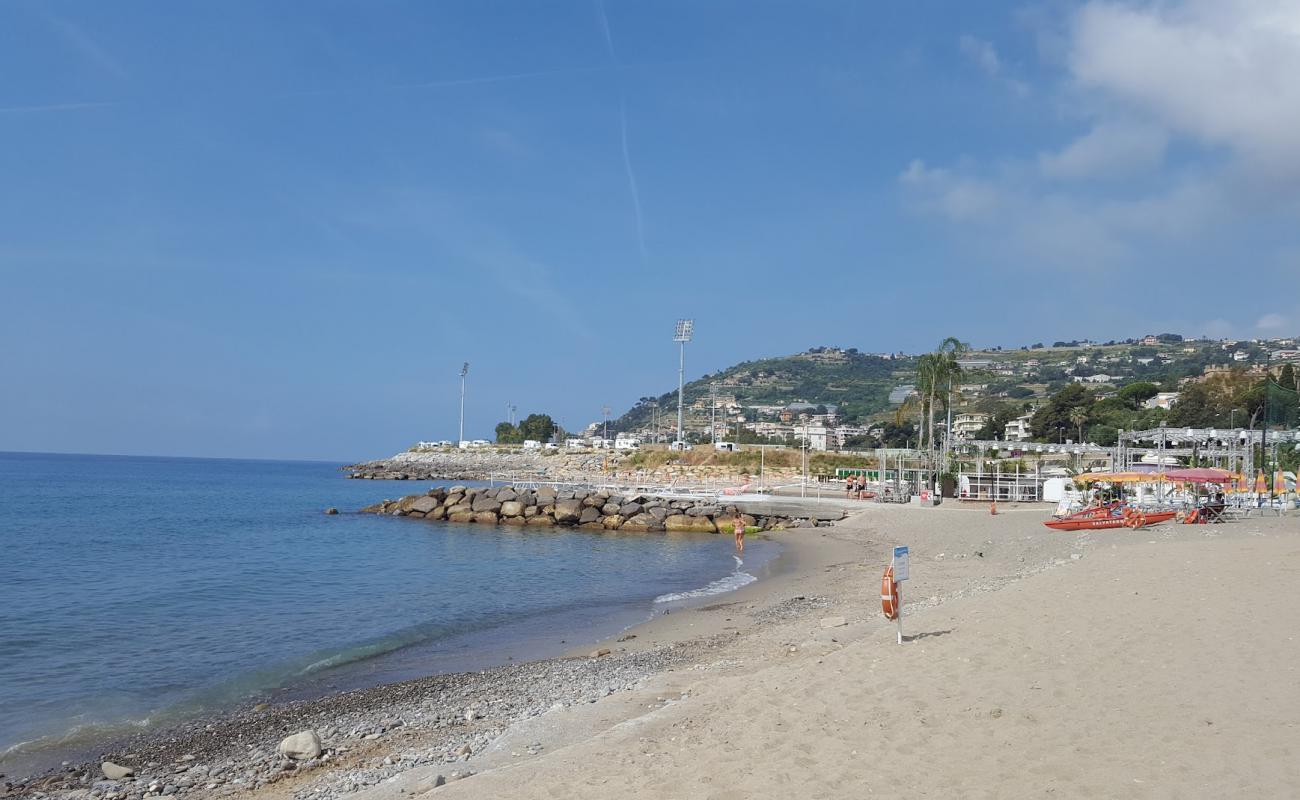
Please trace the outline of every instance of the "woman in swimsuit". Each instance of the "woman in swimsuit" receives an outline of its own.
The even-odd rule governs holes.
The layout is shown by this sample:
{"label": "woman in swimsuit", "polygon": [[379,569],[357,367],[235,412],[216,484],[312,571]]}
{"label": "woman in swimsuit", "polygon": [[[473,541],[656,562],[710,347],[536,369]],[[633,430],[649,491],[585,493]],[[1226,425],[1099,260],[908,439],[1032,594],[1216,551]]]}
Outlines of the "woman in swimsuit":
{"label": "woman in swimsuit", "polygon": [[735,545],[737,553],[743,553],[744,545],[745,522],[739,510],[735,515],[733,520],[734,530]]}

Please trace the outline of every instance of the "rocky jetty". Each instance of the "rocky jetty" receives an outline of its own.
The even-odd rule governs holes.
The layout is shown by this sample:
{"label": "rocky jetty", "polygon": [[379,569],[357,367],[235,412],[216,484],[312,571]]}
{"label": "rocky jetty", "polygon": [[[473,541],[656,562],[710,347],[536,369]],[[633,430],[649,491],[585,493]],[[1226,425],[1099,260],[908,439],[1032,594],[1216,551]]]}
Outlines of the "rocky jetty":
{"label": "rocky jetty", "polygon": [[703,499],[685,499],[639,494],[619,495],[604,491],[562,490],[546,487],[532,489],[509,486],[487,488],[435,487],[424,493],[386,501],[361,509],[362,513],[383,514],[440,521],[540,528],[562,526],[594,531],[615,531],[631,533],[671,532],[729,533],[735,514],[740,511],[747,527],[769,530],[815,526],[818,521],[761,513],[747,513],[755,509]]}

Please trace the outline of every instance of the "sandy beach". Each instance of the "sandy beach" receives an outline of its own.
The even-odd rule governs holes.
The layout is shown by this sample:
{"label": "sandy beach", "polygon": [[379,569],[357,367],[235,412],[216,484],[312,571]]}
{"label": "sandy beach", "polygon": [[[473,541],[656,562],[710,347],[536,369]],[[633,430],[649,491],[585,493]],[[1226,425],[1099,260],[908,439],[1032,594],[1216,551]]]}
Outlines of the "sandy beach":
{"label": "sandy beach", "polygon": [[[709,660],[657,676],[607,709],[556,709],[469,762],[482,772],[437,790],[439,797],[665,797],[732,798],[775,796],[1105,797],[1292,796],[1300,782],[1300,688],[1294,618],[1300,598],[1300,542],[1294,519],[1254,519],[1228,526],[1164,526],[1135,532],[1043,533],[1040,509],[1011,510],[995,518],[971,509],[871,509],[801,550],[802,569],[674,623],[709,633],[734,626],[741,640]],[[913,579],[905,586],[907,643],[899,647],[876,602],[883,541],[906,541],[914,550]],[[368,800],[419,794],[430,769],[362,794]],[[820,618],[843,614],[849,625],[823,629]],[[825,596],[825,604],[792,601],[795,588],[806,597]]]}
{"label": "sandy beach", "polygon": [[[1084,797],[1289,796],[1300,783],[1300,647],[1293,632],[1300,591],[1300,531],[1294,518],[1256,518],[1219,526],[1161,525],[1150,529],[1061,533],[1044,529],[1042,507],[1006,508],[996,518],[975,507],[912,508],[863,504],[859,512],[835,526],[775,533],[786,547],[775,575],[702,605],[662,616],[604,644],[585,645],[565,658],[429,679],[244,711],[114,756],[137,767],[137,780],[68,796],[56,781],[45,785],[51,796],[146,797],[172,790],[188,797],[322,798],[487,797],[587,797],[706,798],[800,796]],[[912,578],[904,586],[906,644],[879,612],[879,573],[893,543],[912,547]],[[326,752],[320,759],[294,764],[274,753],[280,737],[308,727],[321,733]]]}

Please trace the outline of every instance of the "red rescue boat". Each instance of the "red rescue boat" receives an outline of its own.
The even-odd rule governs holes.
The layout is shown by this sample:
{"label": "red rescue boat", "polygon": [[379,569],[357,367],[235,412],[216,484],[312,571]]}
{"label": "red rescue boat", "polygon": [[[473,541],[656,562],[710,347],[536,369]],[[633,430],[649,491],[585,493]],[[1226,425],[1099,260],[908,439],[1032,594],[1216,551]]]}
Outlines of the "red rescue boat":
{"label": "red rescue boat", "polygon": [[1112,505],[1087,509],[1073,514],[1048,520],[1043,523],[1049,528],[1068,531],[1119,528],[1123,527],[1138,528],[1170,520],[1177,514],[1174,510],[1146,512],[1126,507],[1121,507]]}

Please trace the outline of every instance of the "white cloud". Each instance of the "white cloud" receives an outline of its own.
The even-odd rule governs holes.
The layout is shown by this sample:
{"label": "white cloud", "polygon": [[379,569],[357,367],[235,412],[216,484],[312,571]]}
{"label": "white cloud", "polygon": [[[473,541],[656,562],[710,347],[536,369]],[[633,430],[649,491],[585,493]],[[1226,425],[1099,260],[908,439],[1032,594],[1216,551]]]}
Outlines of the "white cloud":
{"label": "white cloud", "polygon": [[899,177],[900,182],[911,192],[911,197],[922,210],[937,212],[955,221],[967,221],[987,216],[997,209],[1001,201],[1000,191],[991,183],[958,175],[946,169],[928,168],[924,162],[918,159],[913,161]]}
{"label": "white cloud", "polygon": [[1046,177],[1062,179],[1083,179],[1131,174],[1134,170],[1147,169],[1159,165],[1163,159],[1169,136],[1161,127],[1145,124],[1118,123],[1103,122],[1058,152],[1040,154],[1038,160],[1041,171]]}
{"label": "white cloud", "polygon": [[[1143,273],[1175,269],[1188,276],[1198,262],[1208,272],[1217,254],[1229,258],[1258,246],[1258,232],[1278,224],[1284,236],[1272,246],[1300,246],[1300,2],[1293,0],[1089,0],[1061,26],[1060,47],[1044,66],[1063,70],[1044,114],[1069,109],[1065,119],[1084,119],[1086,129],[1054,147],[1007,154],[982,162],[965,159],[953,167],[914,160],[899,176],[899,184],[910,207],[950,224],[957,246],[979,259],[1030,270],[1042,265],[1091,270],[1129,270],[1133,280],[1146,280]],[[969,35],[960,38],[961,53],[991,78],[1004,81],[1009,68],[991,43]],[[1242,321],[1255,315],[1237,308]]]}
{"label": "white cloud", "polygon": [[1277,313],[1268,313],[1259,318],[1256,323],[1256,327],[1260,332],[1274,334],[1284,334],[1294,332],[1291,322],[1287,317]]}
{"label": "white cloud", "polygon": [[1001,70],[1001,61],[992,43],[964,33],[959,40],[959,47],[962,53],[989,76],[997,76]]}
{"label": "white cloud", "polygon": [[1292,0],[1188,0],[1136,6],[1111,2],[1088,2],[1074,19],[1068,63],[1074,81],[1084,89],[1098,92],[1172,132],[1207,145],[1227,147],[1252,167],[1272,172],[1283,166],[1293,175],[1300,174],[1300,51],[1300,4]]}
{"label": "white cloud", "polygon": [[1007,74],[1002,61],[994,45],[990,42],[968,34],[963,34],[958,41],[958,46],[961,53],[989,77],[1000,81],[1022,97],[1029,93],[1029,86],[1022,81]]}

